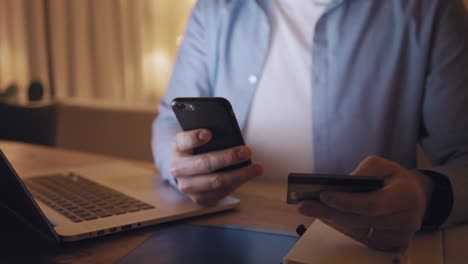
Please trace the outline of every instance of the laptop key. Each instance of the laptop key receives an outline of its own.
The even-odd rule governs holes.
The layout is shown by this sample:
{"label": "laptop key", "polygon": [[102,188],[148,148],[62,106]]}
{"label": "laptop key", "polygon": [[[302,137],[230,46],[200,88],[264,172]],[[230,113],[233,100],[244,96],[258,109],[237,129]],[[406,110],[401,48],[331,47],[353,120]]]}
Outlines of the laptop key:
{"label": "laptop key", "polygon": [[70,221],[71,220],[74,222],[82,222],[82,220],[80,218],[76,217],[70,217]]}
{"label": "laptop key", "polygon": [[83,216],[81,217],[85,220],[92,220],[97,219],[97,217],[93,215],[85,215],[87,216]]}
{"label": "laptop key", "polygon": [[138,207],[130,205],[125,206],[121,207],[124,210],[128,212],[133,212],[141,210]]}
{"label": "laptop key", "polygon": [[126,213],[126,211],[119,208],[114,207],[114,208],[109,209],[109,213],[110,212],[114,214],[122,214]]}
{"label": "laptop key", "polygon": [[59,174],[32,178],[25,181],[29,189],[36,199],[44,203],[69,219],[74,222],[79,222],[86,221],[117,215],[156,208],[155,207],[119,192],[82,177],[76,174],[64,175]]}
{"label": "laptop key", "polygon": [[155,208],[156,207],[148,204],[147,205],[143,205],[138,207],[142,210],[146,210]]}
{"label": "laptop key", "polygon": [[102,218],[112,216],[112,214],[104,211],[97,211],[99,212],[95,212],[95,213],[97,216]]}

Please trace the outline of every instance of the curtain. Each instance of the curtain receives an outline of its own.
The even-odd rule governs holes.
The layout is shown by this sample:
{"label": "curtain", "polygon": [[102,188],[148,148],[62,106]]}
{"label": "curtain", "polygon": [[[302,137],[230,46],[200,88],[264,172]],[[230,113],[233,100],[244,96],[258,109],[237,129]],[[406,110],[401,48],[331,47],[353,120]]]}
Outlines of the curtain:
{"label": "curtain", "polygon": [[[10,84],[15,84],[20,88],[19,98],[22,102],[26,97],[25,90],[31,80],[40,80],[47,89],[50,85],[46,41],[45,31],[44,6],[42,1],[12,0],[0,0],[0,91]],[[48,96],[48,91],[45,92]]]}
{"label": "curtain", "polygon": [[[22,101],[26,100],[26,90],[29,83],[33,80],[41,81],[44,85],[46,98],[64,99],[68,98],[118,102],[156,103],[163,95],[177,50],[177,44],[180,40],[190,11],[196,0],[0,0],[0,91],[12,83],[16,83],[20,90],[18,99]],[[468,7],[468,0],[463,1]]]}
{"label": "curtain", "polygon": [[46,89],[46,94],[50,94],[57,99],[66,99],[70,98],[113,101],[114,102],[157,102],[164,92],[181,37],[190,11],[196,0],[179,0],[175,1],[165,0],[0,0],[0,89],[12,83],[16,83],[20,89],[19,99],[24,101],[28,83],[32,80],[40,80]]}

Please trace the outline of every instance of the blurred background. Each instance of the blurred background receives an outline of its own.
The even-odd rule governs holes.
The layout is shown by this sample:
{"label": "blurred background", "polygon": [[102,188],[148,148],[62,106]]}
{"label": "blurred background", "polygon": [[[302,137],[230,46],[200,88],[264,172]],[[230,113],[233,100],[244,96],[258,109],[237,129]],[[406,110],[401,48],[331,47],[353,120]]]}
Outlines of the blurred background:
{"label": "blurred background", "polygon": [[[153,160],[150,149],[151,133],[151,124],[157,113],[157,104],[164,93],[189,14],[196,0],[0,0],[0,139],[16,140],[140,160]],[[468,0],[463,1],[468,7]]]}
{"label": "blurred background", "polygon": [[[151,122],[157,114],[157,103],[164,93],[189,14],[196,1],[191,0],[0,0],[0,101],[16,106],[41,108],[38,103],[46,105],[59,102],[54,145],[62,147],[151,161],[150,144]],[[36,92],[31,99],[32,82],[43,92]],[[13,125],[9,118],[8,123],[0,122],[0,130]],[[32,127],[30,134],[43,127]]]}
{"label": "blurred background", "polygon": [[26,88],[31,80],[37,80],[43,83],[46,97],[53,95],[55,99],[74,99],[103,100],[111,102],[133,102],[153,104],[161,97],[170,74],[172,65],[191,9],[196,0],[16,0],[0,0],[0,87],[5,87],[15,82],[19,89],[19,100],[26,100]]}

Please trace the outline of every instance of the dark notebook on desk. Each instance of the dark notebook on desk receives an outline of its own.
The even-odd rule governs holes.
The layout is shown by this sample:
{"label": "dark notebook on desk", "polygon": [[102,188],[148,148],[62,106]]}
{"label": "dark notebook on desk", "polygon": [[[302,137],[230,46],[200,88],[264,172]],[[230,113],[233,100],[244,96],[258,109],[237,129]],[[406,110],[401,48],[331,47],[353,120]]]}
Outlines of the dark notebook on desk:
{"label": "dark notebook on desk", "polygon": [[152,237],[149,238],[128,255],[118,261],[119,264],[134,263],[183,264],[189,263],[194,264],[220,263],[229,264],[250,264],[267,263],[280,264],[284,257],[298,240],[298,236],[293,234],[279,233],[259,230],[230,227],[212,226],[182,225],[170,225],[157,230]]}

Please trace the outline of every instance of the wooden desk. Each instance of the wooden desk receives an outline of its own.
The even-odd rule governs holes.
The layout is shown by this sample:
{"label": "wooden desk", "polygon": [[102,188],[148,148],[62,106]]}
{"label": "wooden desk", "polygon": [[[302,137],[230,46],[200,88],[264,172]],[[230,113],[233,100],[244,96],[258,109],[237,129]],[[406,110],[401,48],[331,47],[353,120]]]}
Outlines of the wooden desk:
{"label": "wooden desk", "polygon": [[[302,223],[308,225],[312,223],[313,219],[298,214],[296,208],[285,203],[286,185],[257,180],[247,183],[233,194],[242,200],[239,208],[233,211],[200,217],[184,221],[192,224],[211,225],[226,225],[264,229],[269,229],[277,231],[294,232],[297,225]],[[65,263],[110,263],[129,253],[152,234],[156,227],[139,230],[135,230],[125,233],[87,240],[62,246],[56,249],[44,251],[40,260],[44,262]],[[94,164],[118,160],[119,159],[98,155],[88,154],[72,151],[13,142],[0,141],[0,147],[8,158],[19,175],[33,173],[39,170],[61,169],[88,164]],[[152,163],[134,161],[134,164],[157,170]]]}

